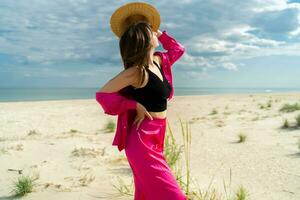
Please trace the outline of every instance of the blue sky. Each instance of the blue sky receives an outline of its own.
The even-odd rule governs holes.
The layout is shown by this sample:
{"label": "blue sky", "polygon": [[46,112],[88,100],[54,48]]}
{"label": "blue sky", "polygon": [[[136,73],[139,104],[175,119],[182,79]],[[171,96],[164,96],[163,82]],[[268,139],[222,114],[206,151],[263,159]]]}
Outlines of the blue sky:
{"label": "blue sky", "polygon": [[[199,0],[183,0],[179,1],[161,0],[159,1],[146,1],[156,7],[161,15],[161,23],[160,30],[165,30],[186,47],[187,51],[173,66],[174,87],[244,87],[267,88],[273,87],[300,88],[300,0],[230,0],[226,1],[220,0],[203,1]],[[0,5],[0,87],[94,87],[99,88],[123,69],[118,44],[118,39],[111,31],[109,25],[110,16],[119,6],[132,1],[88,0],[28,0],[24,1],[8,0],[1,0]],[[158,46],[157,50],[162,51],[162,47]]]}

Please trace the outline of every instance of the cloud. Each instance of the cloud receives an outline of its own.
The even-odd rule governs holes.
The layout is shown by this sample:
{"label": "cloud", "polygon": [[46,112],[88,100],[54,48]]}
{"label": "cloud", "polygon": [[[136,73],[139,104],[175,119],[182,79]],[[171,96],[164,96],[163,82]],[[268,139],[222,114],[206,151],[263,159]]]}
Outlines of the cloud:
{"label": "cloud", "polygon": [[235,64],[231,63],[224,63],[223,65],[225,69],[234,70],[236,71],[237,70],[237,66]]}
{"label": "cloud", "polygon": [[271,37],[274,35],[278,34],[287,35],[287,33],[296,30],[299,26],[298,16],[299,14],[299,10],[295,8],[289,8],[284,10],[276,11],[270,11],[257,14],[253,19],[253,21],[252,25],[257,28],[258,31],[257,34],[264,34],[265,37]]}
{"label": "cloud", "polygon": [[[166,30],[186,47],[187,51],[177,64],[179,70],[184,71],[187,67],[195,72],[189,74],[201,73],[211,68],[221,68],[229,70],[237,70],[240,65],[237,60],[266,55],[298,55],[300,27],[299,23],[300,19],[299,14],[300,4],[295,1],[277,0],[249,0],[245,1],[237,0],[226,1],[216,0],[207,1],[193,0],[178,1],[163,0],[159,1],[147,1],[157,7],[161,15],[161,30]],[[99,66],[89,70],[99,73],[99,68],[110,65],[112,70],[121,69],[121,58],[119,53],[118,40],[111,31],[109,24],[110,17],[114,10],[128,1],[114,1],[104,0],[100,1],[86,0],[68,0],[64,1],[54,0],[32,0],[22,1],[2,0],[0,10],[0,39],[1,53],[9,55],[14,58],[16,63],[24,66],[39,65],[41,70],[28,68],[27,74],[34,76],[61,73],[61,69],[72,76],[77,72],[68,72],[68,63],[92,64]],[[82,72],[82,76],[90,74],[87,72]],[[8,66],[0,64],[0,68]]]}
{"label": "cloud", "polygon": [[[281,0],[273,0],[261,1],[257,0],[239,1],[231,1],[227,2],[214,0],[200,3],[199,1],[188,4],[188,8],[184,8],[184,10],[189,10],[189,16],[186,22],[183,14],[179,14],[175,17],[178,18],[178,22],[182,21],[187,24],[184,33],[188,36],[186,37],[179,33],[180,38],[187,47],[188,51],[181,62],[183,69],[191,65],[201,68],[213,68],[217,66],[232,70],[237,70],[239,64],[232,63],[237,60],[268,55],[291,55],[300,54],[293,51],[299,42],[296,37],[299,33],[300,28],[299,23],[299,5],[289,4],[285,1]],[[223,64],[224,62],[231,63],[230,65]]]}
{"label": "cloud", "polygon": [[[0,27],[6,27],[5,29],[0,28],[0,44],[2,48],[2,52],[18,56],[22,56],[30,62],[34,63],[55,62],[89,60],[94,61],[102,57],[111,57],[113,54],[112,43],[116,41],[112,34],[108,34],[108,27],[107,19],[110,10],[114,9],[114,3],[104,4],[104,1],[61,1],[55,0],[51,1],[41,0],[30,0],[25,2],[5,1],[5,6],[0,7]],[[107,50],[101,52],[101,48]],[[113,57],[111,60],[117,59]],[[106,30],[106,33],[101,32]]]}
{"label": "cloud", "polygon": [[299,3],[300,5],[300,0],[288,0],[289,3]]}

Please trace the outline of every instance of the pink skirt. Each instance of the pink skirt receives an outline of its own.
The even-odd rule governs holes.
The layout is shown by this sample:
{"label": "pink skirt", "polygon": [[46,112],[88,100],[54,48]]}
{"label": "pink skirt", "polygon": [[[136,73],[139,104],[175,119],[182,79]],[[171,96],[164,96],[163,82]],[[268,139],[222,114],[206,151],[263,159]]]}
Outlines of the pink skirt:
{"label": "pink skirt", "polygon": [[185,200],[187,199],[176,180],[176,179],[166,161],[163,154],[165,133],[166,129],[166,118],[163,119],[159,118],[154,118],[151,121],[149,118],[145,117],[136,131],[136,125],[133,125],[127,138],[125,148],[125,152],[134,177],[134,183],[135,187],[134,200]]}

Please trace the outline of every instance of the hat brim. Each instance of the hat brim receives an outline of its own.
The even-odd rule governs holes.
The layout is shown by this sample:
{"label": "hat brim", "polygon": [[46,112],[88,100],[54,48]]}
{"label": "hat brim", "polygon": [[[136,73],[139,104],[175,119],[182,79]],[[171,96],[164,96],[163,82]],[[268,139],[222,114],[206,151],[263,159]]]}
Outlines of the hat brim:
{"label": "hat brim", "polygon": [[124,5],[118,8],[112,15],[110,21],[110,26],[112,31],[116,36],[120,38],[127,27],[126,28],[125,20],[130,16],[136,15],[140,15],[144,17],[152,26],[152,30],[156,31],[159,29],[160,23],[160,15],[157,9],[151,5],[146,3],[140,2],[133,2]]}

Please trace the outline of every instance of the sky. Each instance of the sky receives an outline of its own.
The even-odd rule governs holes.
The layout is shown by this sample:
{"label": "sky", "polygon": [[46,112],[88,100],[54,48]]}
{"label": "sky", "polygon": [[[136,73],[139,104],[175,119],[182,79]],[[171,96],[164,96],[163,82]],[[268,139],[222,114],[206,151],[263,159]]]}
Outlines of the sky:
{"label": "sky", "polygon": [[[186,52],[172,67],[174,87],[224,88],[300,88],[300,0],[211,0],[207,1],[197,0],[157,0],[155,1],[144,1],[156,7],[160,14],[161,19],[160,30],[165,30],[186,48]],[[53,88],[60,87],[83,88],[87,87],[100,88],[108,81],[124,69],[120,55],[118,39],[111,31],[109,21],[112,14],[117,8],[132,1],[90,0],[28,0],[24,1],[10,0],[0,0],[0,88],[25,87]],[[165,51],[160,44],[156,51]]]}

